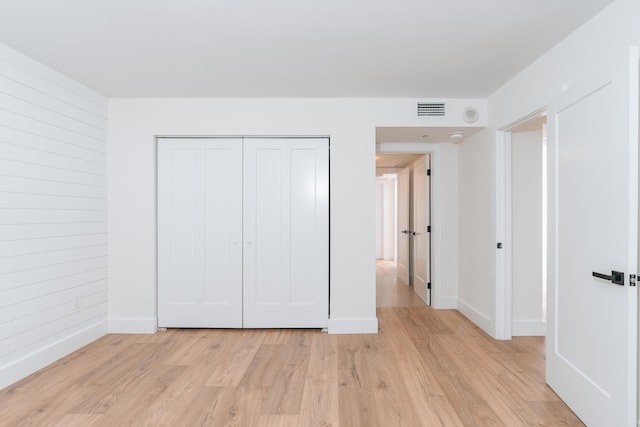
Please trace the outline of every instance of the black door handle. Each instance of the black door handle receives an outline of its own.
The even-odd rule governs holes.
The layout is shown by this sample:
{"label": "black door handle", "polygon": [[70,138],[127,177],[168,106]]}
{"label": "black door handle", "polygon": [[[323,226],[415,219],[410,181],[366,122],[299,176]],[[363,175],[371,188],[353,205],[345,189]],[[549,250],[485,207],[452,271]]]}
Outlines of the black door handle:
{"label": "black door handle", "polygon": [[601,274],[603,273],[592,272],[592,276],[595,277],[602,279],[611,281],[614,284],[624,286],[624,273],[622,272],[617,271],[613,271],[612,270],[611,275]]}

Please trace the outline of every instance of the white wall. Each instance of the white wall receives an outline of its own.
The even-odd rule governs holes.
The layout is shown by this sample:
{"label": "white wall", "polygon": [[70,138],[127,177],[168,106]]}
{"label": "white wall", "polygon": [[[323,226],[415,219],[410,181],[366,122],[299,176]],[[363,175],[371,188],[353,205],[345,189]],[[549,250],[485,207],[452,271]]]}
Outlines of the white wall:
{"label": "white wall", "polygon": [[376,179],[376,259],[383,260],[395,260],[395,229],[396,225],[395,214],[395,179]]}
{"label": "white wall", "polygon": [[[461,222],[460,231],[461,265],[459,293],[467,308],[466,313],[479,314],[484,329],[491,334],[495,333],[495,310],[493,306],[495,283],[495,225],[493,221],[495,206],[495,132],[549,104],[562,92],[564,86],[571,87],[612,62],[628,56],[628,47],[640,45],[640,26],[637,21],[640,14],[640,3],[636,0],[617,0],[566,39],[546,53],[489,97],[490,124],[487,130],[466,140],[460,147],[460,208]],[[471,232],[479,224],[488,231]],[[471,172],[472,168],[483,169]],[[476,193],[484,195],[479,198]]]}
{"label": "white wall", "polygon": [[396,238],[396,217],[396,181],[392,179],[384,181],[383,188],[383,210],[384,208],[383,215],[384,220],[383,229],[384,234],[383,239],[384,243],[383,248],[383,259],[388,260],[395,260]]}
{"label": "white wall", "polygon": [[537,131],[513,132],[511,146],[512,174],[512,289],[512,335],[517,336],[546,335],[542,307],[542,190],[542,144],[543,140],[542,129]]}
{"label": "white wall", "polygon": [[0,376],[0,389],[8,385],[105,334],[107,330],[107,255],[106,125],[107,103],[102,96],[5,46],[0,44]]}
{"label": "white wall", "polygon": [[457,308],[458,289],[459,259],[458,255],[459,247],[458,243],[459,239],[458,229],[459,221],[458,178],[458,145],[450,144],[442,144],[442,178],[443,188],[441,194],[441,205],[439,213],[433,211],[439,207],[432,205],[432,217],[435,213],[440,216],[442,229],[441,250],[442,286],[434,288],[433,293],[438,293],[437,298],[440,304],[439,308]]}
{"label": "white wall", "polygon": [[458,182],[459,248],[459,266],[458,309],[476,324],[489,333],[493,333],[494,290],[495,276],[495,252],[496,248],[494,220],[495,216],[493,184],[495,163],[493,156],[491,132],[483,130],[466,139],[463,143],[459,144]]}
{"label": "white wall", "polygon": [[385,186],[383,180],[376,180],[376,205],[375,209],[376,217],[376,259],[380,260],[384,259],[384,245],[385,241],[384,236],[384,214],[385,208],[384,204],[385,200],[384,193]]}
{"label": "white wall", "polygon": [[495,256],[496,252],[495,199],[495,136],[497,131],[548,105],[562,92],[564,86],[571,87],[616,59],[627,58],[629,46],[640,45],[640,26],[637,18],[640,14],[640,3],[635,0],[617,0],[586,24],[546,53],[489,97],[489,110],[491,114],[489,127],[465,140],[460,146],[460,277],[459,283],[460,309],[490,334],[495,335]]}
{"label": "white wall", "polygon": [[109,101],[109,183],[110,327],[113,332],[153,332],[155,328],[156,308],[155,135],[329,135],[331,139],[330,164],[331,235],[330,316],[329,328],[331,332],[377,332],[377,321],[375,313],[375,126],[395,126],[462,125],[461,114],[464,106],[477,106],[481,113],[481,121],[486,119],[486,107],[483,100],[453,100],[448,104],[453,113],[450,118],[432,121],[415,118],[415,100],[405,99],[113,99]]}

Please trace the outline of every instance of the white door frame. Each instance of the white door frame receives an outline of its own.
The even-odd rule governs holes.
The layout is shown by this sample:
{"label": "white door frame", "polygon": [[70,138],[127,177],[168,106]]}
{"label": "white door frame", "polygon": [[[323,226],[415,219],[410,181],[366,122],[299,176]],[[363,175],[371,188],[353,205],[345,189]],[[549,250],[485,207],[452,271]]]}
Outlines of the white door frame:
{"label": "white door frame", "polygon": [[432,284],[431,297],[431,306],[436,309],[441,308],[456,308],[450,306],[445,298],[442,294],[443,289],[442,278],[442,239],[441,235],[442,229],[441,213],[442,205],[441,201],[442,181],[442,162],[441,158],[442,154],[440,144],[422,143],[419,142],[415,143],[381,143],[377,144],[377,152],[383,154],[430,154],[431,158],[431,224],[432,228],[431,239],[431,280]]}
{"label": "white door frame", "polygon": [[[495,157],[496,163],[496,245],[495,269],[496,273],[494,325],[493,336],[499,340],[510,340],[512,336],[513,303],[512,244],[512,161],[511,155],[512,129],[528,121],[542,117],[547,114],[545,106],[501,128],[496,133]],[[502,248],[498,248],[501,243]]]}

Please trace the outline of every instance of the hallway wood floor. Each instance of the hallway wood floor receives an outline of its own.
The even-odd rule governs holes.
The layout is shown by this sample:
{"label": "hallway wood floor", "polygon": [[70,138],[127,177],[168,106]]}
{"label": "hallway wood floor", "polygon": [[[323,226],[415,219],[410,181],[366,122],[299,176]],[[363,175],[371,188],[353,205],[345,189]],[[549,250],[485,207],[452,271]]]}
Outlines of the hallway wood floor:
{"label": "hallway wood floor", "polygon": [[331,335],[315,330],[169,330],[152,335],[108,335],[0,392],[0,425],[5,426],[252,426],[466,426],[583,425],[544,383],[544,341],[538,337],[517,337],[509,342],[494,341],[455,310],[434,310],[424,307],[379,308],[380,333],[368,335]]}
{"label": "hallway wood floor", "polygon": [[376,299],[377,307],[422,307],[426,304],[415,294],[413,286],[407,285],[397,278],[396,262],[387,260],[376,260]]}

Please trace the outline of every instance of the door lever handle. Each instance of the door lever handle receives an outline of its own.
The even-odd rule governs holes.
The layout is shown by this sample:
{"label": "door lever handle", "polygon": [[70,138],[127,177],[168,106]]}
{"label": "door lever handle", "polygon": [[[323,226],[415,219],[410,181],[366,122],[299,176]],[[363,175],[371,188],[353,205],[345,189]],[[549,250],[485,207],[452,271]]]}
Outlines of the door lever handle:
{"label": "door lever handle", "polygon": [[614,284],[624,286],[624,273],[622,272],[617,271],[613,271],[612,270],[611,275],[601,274],[603,273],[592,272],[592,276],[595,277],[602,279],[611,281]]}

